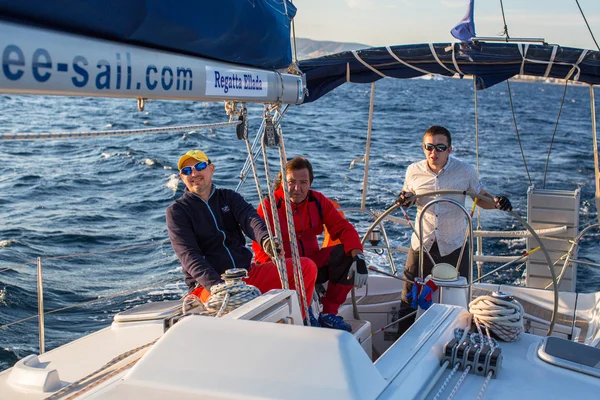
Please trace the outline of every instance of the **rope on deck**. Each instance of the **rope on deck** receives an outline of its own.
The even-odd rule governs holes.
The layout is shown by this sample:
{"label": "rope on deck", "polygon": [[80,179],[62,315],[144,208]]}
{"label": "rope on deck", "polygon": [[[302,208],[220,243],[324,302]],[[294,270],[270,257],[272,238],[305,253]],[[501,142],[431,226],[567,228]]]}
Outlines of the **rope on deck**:
{"label": "rope on deck", "polygon": [[491,296],[480,296],[469,303],[469,310],[477,324],[479,323],[494,333],[502,340],[508,342],[512,342],[518,340],[523,330],[523,320],[524,310],[522,305],[516,301],[509,301]]}

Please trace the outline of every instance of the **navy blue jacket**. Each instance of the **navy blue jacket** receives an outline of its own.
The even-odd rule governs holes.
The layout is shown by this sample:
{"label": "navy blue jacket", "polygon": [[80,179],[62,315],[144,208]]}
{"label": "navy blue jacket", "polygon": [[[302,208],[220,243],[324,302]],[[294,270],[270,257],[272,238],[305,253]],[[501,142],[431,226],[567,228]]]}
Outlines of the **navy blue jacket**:
{"label": "navy blue jacket", "polygon": [[240,194],[228,189],[220,189],[214,187],[207,202],[197,195],[186,189],[183,195],[166,209],[166,219],[169,236],[174,250],[182,265],[187,286],[192,290],[198,284],[209,290],[214,285],[222,281],[220,274],[231,268],[250,268],[253,253],[247,248],[244,233],[252,240],[260,242],[268,233],[264,221],[250,204],[246,202]]}

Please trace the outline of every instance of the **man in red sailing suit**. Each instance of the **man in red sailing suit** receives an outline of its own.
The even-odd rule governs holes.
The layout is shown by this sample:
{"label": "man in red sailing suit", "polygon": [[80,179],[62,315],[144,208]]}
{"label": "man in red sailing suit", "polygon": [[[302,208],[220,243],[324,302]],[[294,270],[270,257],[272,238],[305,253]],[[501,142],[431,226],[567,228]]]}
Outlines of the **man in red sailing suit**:
{"label": "man in red sailing suit", "polygon": [[[317,283],[328,283],[326,293],[322,299],[323,312],[318,319],[311,314],[311,325],[352,331],[351,326],[337,315],[339,307],[346,299],[353,286],[361,287],[367,282],[368,274],[363,254],[363,250],[358,233],[348,221],[342,217],[331,201],[321,193],[310,189],[314,177],[311,163],[305,157],[297,157],[286,163],[286,175],[294,218],[294,223],[299,253],[300,257],[307,257],[313,260],[318,267]],[[274,195],[280,223],[284,249],[286,257],[291,257],[290,237],[288,231],[283,189],[279,177]],[[341,244],[320,249],[317,238],[324,230],[324,225],[333,240],[340,240]],[[256,241],[252,245],[257,263],[269,262],[270,258]],[[269,200],[265,198],[265,208],[259,205],[258,214],[264,218],[266,208],[271,227],[273,227],[273,219]]]}

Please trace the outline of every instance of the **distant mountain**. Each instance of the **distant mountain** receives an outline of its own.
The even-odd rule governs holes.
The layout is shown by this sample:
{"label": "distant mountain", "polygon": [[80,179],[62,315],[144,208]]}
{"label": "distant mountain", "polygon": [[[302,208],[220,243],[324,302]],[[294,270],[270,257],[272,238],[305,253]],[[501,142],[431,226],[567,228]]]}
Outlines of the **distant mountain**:
{"label": "distant mountain", "polygon": [[368,45],[357,43],[348,43],[329,41],[320,41],[302,38],[296,38],[297,54],[299,60],[318,57],[339,52],[348,51],[371,47]]}

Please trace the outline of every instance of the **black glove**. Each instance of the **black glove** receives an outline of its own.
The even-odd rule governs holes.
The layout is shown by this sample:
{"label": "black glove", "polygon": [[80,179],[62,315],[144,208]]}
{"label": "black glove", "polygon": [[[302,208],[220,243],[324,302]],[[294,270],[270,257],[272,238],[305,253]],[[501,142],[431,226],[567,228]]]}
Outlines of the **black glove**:
{"label": "black glove", "polygon": [[512,211],[512,207],[511,203],[507,197],[503,196],[498,196],[500,197],[494,197],[495,204],[495,208],[500,210],[503,211]]}
{"label": "black glove", "polygon": [[413,206],[416,200],[415,198],[414,200],[414,193],[403,191],[402,191],[398,197],[396,203],[401,205],[403,207],[409,208]]}
{"label": "black glove", "polygon": [[360,253],[353,257],[353,261],[349,269],[348,279],[354,278],[354,284],[358,289],[365,285],[368,279],[368,272],[363,253]]}
{"label": "black glove", "polygon": [[[266,254],[272,259],[273,259],[277,258],[280,253],[281,255],[281,246],[280,242],[276,239],[274,238],[272,242],[269,237],[270,236],[266,236],[261,240],[261,245]],[[275,248],[273,248],[272,243],[276,244],[275,245]]]}

